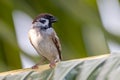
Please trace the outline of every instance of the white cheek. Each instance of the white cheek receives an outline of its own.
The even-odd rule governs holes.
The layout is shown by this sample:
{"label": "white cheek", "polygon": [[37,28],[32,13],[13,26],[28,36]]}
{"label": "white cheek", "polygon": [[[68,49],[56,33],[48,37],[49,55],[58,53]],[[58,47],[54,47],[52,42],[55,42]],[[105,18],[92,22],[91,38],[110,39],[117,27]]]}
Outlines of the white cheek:
{"label": "white cheek", "polygon": [[46,22],[45,23],[37,22],[34,23],[33,26],[42,26],[43,27],[48,26],[49,22],[50,21],[46,19]]}
{"label": "white cheek", "polygon": [[46,22],[43,24],[41,25],[45,26],[48,26],[49,22],[46,18]]}

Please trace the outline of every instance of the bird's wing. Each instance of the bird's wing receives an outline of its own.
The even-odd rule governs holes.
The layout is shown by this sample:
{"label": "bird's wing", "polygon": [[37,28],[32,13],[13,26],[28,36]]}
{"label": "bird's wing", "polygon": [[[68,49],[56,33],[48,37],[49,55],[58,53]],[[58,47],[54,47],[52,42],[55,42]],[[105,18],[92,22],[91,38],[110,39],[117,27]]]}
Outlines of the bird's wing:
{"label": "bird's wing", "polygon": [[62,59],[61,52],[61,45],[59,39],[56,34],[57,33],[53,33],[52,35],[52,39],[58,51],[60,60]]}

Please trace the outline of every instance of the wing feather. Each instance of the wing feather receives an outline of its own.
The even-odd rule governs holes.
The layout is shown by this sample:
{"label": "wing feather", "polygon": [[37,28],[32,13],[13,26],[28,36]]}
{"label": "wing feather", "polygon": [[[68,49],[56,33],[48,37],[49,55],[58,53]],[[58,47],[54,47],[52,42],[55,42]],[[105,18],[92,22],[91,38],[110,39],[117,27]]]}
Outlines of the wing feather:
{"label": "wing feather", "polygon": [[56,34],[53,34],[53,35],[52,39],[58,51],[59,56],[60,60],[62,60],[61,51],[61,45],[59,39]]}

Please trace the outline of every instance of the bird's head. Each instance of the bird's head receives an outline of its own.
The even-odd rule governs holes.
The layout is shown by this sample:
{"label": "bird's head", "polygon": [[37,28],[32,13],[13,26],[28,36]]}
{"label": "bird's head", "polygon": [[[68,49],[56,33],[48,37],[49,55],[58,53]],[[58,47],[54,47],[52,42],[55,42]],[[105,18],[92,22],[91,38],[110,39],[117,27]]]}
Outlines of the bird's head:
{"label": "bird's head", "polygon": [[47,13],[43,13],[39,15],[33,20],[32,24],[35,26],[45,29],[52,27],[52,23],[53,23],[57,21],[56,17],[55,17],[52,15]]}

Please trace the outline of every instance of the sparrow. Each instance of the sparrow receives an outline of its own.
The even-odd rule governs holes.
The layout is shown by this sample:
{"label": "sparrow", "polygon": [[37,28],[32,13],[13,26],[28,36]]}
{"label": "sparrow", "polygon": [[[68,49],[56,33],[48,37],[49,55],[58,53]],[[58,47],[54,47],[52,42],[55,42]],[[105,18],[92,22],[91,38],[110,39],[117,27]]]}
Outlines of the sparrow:
{"label": "sparrow", "polygon": [[41,58],[40,62],[32,67],[34,70],[34,68],[38,68],[38,65],[41,65],[44,61],[48,60],[50,64],[49,66],[52,68],[54,68],[57,62],[61,61],[62,57],[61,56],[61,45],[58,37],[54,29],[53,28],[52,24],[56,22],[57,21],[56,17],[51,14],[47,13],[43,13],[39,15],[33,20],[32,25],[28,33],[29,38],[30,42],[37,52],[41,57]]}

